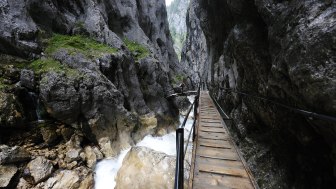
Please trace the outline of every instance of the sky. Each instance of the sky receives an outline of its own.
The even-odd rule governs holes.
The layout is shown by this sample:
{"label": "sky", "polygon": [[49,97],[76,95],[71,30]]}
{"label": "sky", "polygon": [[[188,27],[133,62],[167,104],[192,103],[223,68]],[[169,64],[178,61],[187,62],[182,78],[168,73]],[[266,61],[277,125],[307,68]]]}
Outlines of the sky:
{"label": "sky", "polygon": [[173,0],[164,0],[166,1],[166,5],[169,6]]}

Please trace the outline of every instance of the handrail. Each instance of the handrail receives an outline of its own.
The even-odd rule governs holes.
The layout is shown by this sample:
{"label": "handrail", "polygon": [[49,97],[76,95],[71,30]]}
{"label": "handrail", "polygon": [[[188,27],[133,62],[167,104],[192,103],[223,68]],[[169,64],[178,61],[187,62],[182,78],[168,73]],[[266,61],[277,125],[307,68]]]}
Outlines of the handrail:
{"label": "handrail", "polygon": [[[257,183],[253,178],[252,173],[250,169],[247,164],[242,155],[238,150],[237,152],[240,157],[243,164],[254,187],[254,188],[259,189],[259,187]],[[229,120],[233,121],[233,119],[228,116],[224,111],[215,98],[211,95],[210,96],[213,102],[215,102],[217,109],[219,109],[221,112],[226,118],[224,118],[222,117],[223,120]],[[234,145],[237,150],[238,148],[234,142],[232,144]],[[228,129],[224,123],[224,127],[228,130]]]}
{"label": "handrail", "polygon": [[[176,163],[175,178],[174,189],[183,189],[184,181],[184,161],[191,135],[192,132],[193,134],[193,141],[195,137],[195,128],[197,117],[198,102],[200,93],[200,85],[198,88],[197,95],[196,95],[193,103],[190,107],[187,114],[184,119],[184,120],[181,125],[181,126],[176,129]],[[184,129],[189,116],[192,109],[194,109],[194,121],[191,129],[189,133],[188,140],[185,147],[184,142]]]}
{"label": "handrail", "polygon": [[235,90],[228,88],[224,88],[220,87],[220,89],[222,89],[226,91],[228,91],[239,94],[249,97],[257,98],[257,99],[266,101],[276,105],[284,108],[289,109],[289,110],[302,115],[306,117],[313,118],[315,118],[326,121],[336,122],[336,117],[331,116],[317,113],[305,110],[295,108],[269,99],[265,97],[261,97],[256,95],[250,94],[236,90]]}

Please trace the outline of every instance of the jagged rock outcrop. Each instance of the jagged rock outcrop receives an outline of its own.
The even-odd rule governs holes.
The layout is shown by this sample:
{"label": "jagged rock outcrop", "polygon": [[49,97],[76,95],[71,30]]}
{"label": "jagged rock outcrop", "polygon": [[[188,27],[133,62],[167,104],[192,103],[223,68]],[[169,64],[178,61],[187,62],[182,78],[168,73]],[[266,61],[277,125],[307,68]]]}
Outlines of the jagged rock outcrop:
{"label": "jagged rock outcrop", "polygon": [[[335,124],[315,119],[310,119],[294,113],[284,108],[265,101],[226,91],[220,88],[228,88],[263,97],[298,108],[328,115],[336,115],[335,100],[336,93],[335,60],[335,39],[336,29],[335,25],[336,3],[332,1],[320,1],[316,0],[304,1],[265,1],[261,0],[251,1],[244,0],[236,1],[218,1],[192,0],[189,12],[193,9],[196,13],[188,17],[188,28],[195,28],[192,21],[197,19],[206,39],[206,49],[199,47],[207,52],[207,79],[208,87],[225,109],[235,120],[236,124],[232,127],[238,135],[238,142],[259,183],[261,188],[323,188],[335,186],[334,168],[336,164],[334,152],[335,144]],[[185,56],[192,53],[202,39],[196,32],[189,30],[189,36],[191,44],[186,43]],[[198,60],[191,56],[191,60]]]}
{"label": "jagged rock outcrop", "polygon": [[[26,150],[38,145],[29,153],[45,157],[54,167],[53,173],[34,182],[28,178],[15,178],[14,185],[19,187],[62,188],[77,188],[84,183],[89,186],[82,188],[92,187],[92,173],[84,165],[92,168],[97,160],[118,154],[121,149],[132,146],[146,134],[162,134],[175,127],[178,121],[178,108],[175,100],[167,100],[166,96],[174,92],[171,82],[177,74],[184,72],[184,67],[180,67],[173,45],[168,26],[166,9],[164,0],[117,0],[103,1],[91,0],[62,2],[57,0],[38,1],[34,0],[9,1],[0,1],[0,88],[0,143],[25,146]],[[20,176],[27,162],[18,163]],[[70,149],[63,147],[75,142]],[[20,128],[20,132],[15,132],[15,128]],[[29,123],[32,121],[40,121],[37,123]],[[44,123],[41,119],[48,120]],[[84,169],[84,174],[79,170]],[[59,180],[68,177],[63,181]]]}

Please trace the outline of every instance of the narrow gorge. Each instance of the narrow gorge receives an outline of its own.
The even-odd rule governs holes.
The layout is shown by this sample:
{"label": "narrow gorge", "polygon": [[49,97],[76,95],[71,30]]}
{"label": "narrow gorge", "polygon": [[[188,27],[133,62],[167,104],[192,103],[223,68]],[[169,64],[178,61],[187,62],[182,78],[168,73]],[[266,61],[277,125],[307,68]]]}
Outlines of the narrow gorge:
{"label": "narrow gorge", "polygon": [[[210,0],[86,0],[80,1],[44,0],[0,0],[0,188],[39,189],[121,189],[134,188],[143,189],[174,188],[176,157],[176,131],[186,118],[183,142],[194,141],[188,138],[195,118],[199,126],[198,115],[186,116],[200,85],[216,100],[230,119],[223,119],[259,187],[265,189],[310,188],[314,189],[336,188],[336,123],[330,120],[336,119],[336,1],[330,0]],[[189,176],[193,174],[193,149],[196,143],[189,143],[184,164],[184,187],[188,185]],[[213,182],[213,188],[221,188],[218,182]]]}

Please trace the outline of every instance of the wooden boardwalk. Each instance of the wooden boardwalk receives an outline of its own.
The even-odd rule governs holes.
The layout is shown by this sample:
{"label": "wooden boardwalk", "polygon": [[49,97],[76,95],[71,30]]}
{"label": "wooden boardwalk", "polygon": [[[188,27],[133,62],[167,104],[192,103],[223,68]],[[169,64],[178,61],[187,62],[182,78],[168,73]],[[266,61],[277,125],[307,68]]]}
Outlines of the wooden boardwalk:
{"label": "wooden boardwalk", "polygon": [[194,146],[191,167],[191,172],[189,182],[189,189],[225,189],[229,188],[242,189],[257,189],[258,187],[254,180],[252,175],[246,165],[246,164],[239,151],[230,137],[227,129],[217,109],[207,91],[202,91],[200,95],[198,119],[198,125],[196,131],[196,137],[194,142]]}

